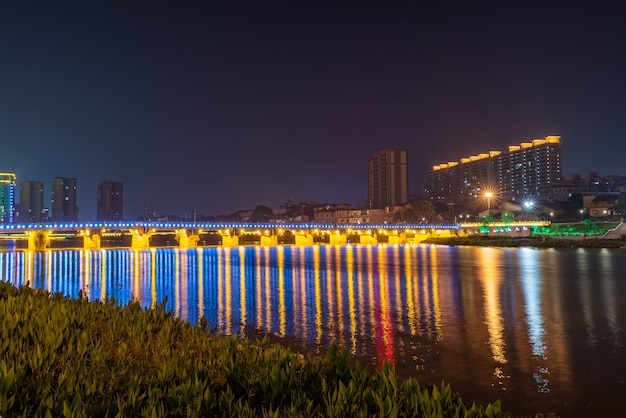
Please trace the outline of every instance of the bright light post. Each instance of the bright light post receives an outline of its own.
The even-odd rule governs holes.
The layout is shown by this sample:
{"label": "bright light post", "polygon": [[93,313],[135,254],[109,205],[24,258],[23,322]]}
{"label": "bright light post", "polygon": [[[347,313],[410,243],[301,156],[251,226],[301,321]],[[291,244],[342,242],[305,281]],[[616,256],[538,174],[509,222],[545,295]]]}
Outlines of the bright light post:
{"label": "bright light post", "polygon": [[493,198],[493,193],[489,191],[488,190],[485,194],[485,196],[487,200],[488,206],[488,210],[490,211],[491,204],[490,206],[490,204],[492,196]]}
{"label": "bright light post", "polygon": [[581,222],[580,220],[581,224],[583,221],[583,217],[584,209],[580,209],[580,216]]}
{"label": "bright light post", "polygon": [[534,206],[534,202],[532,201],[526,201],[525,203],[524,201],[524,206],[528,211],[532,210]]}

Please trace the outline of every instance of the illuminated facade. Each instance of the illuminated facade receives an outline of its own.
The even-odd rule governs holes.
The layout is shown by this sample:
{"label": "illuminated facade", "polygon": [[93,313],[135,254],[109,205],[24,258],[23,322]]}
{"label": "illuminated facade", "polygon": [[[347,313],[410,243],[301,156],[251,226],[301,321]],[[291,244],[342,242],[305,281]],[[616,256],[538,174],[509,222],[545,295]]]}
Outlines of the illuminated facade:
{"label": "illuminated facade", "polygon": [[368,204],[370,209],[381,209],[401,205],[408,202],[408,172],[407,149],[386,149],[375,153],[368,161]]}
{"label": "illuminated facade", "polygon": [[13,219],[15,211],[15,198],[16,176],[14,173],[0,173],[0,223],[13,223]]}
{"label": "illuminated facade", "polygon": [[543,139],[537,139],[517,145],[509,146],[508,151],[493,151],[434,166],[432,170],[425,173],[424,178],[424,195],[432,201],[447,202],[460,202],[469,198],[475,198],[483,195],[485,191],[491,191],[498,196],[514,200],[527,196],[535,196],[539,194],[540,188],[556,184],[562,180],[560,136],[548,136]]}
{"label": "illuminated facade", "polygon": [[24,181],[20,183],[20,195],[19,218],[20,222],[33,223],[38,223],[44,220],[43,217],[44,210],[43,203],[43,193],[44,183],[41,181],[32,181]]}
{"label": "illuminated facade", "polygon": [[97,221],[119,221],[123,219],[123,184],[119,182],[102,182],[98,185],[97,194]]}
{"label": "illuminated facade", "polygon": [[51,206],[52,212],[51,217],[52,221],[67,222],[78,221],[78,210],[76,197],[77,191],[77,180],[74,178],[57,177],[52,179],[52,193]]}

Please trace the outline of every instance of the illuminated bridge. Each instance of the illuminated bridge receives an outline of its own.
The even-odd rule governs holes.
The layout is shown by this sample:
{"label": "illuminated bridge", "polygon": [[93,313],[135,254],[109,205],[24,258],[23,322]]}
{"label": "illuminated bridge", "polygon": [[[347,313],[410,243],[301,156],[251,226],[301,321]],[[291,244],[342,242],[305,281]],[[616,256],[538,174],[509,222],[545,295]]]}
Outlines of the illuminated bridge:
{"label": "illuminated bridge", "polygon": [[80,223],[10,224],[0,225],[0,246],[4,247],[38,249],[67,247],[91,249],[106,248],[130,248],[141,249],[153,247],[171,247],[190,248],[206,246],[221,246],[230,247],[242,245],[308,245],[323,244],[338,245],[350,243],[372,244],[387,243],[392,244],[417,243],[434,236],[448,236],[457,234],[460,226],[456,224],[417,224],[413,225],[401,224],[343,224],[339,225],[304,223],[285,224],[213,223],[128,222],[88,222]]}
{"label": "illuminated bridge", "polygon": [[111,248],[126,248],[143,249],[153,247],[170,247],[191,248],[209,246],[233,247],[243,245],[339,245],[351,243],[370,244],[395,244],[418,243],[428,238],[475,234],[492,234],[529,235],[530,228],[551,225],[547,220],[509,223],[413,224],[341,224],[337,225],[306,223],[278,224],[223,223],[119,222],[54,223],[36,224],[0,224],[0,248],[26,248],[37,250],[48,248],[83,248],[88,249]]}

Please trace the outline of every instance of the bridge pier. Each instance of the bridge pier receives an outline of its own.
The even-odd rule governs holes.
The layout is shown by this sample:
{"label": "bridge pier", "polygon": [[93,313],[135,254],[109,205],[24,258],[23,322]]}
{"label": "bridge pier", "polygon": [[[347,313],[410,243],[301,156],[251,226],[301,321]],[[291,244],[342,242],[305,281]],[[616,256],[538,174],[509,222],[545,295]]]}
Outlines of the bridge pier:
{"label": "bridge pier", "polygon": [[27,231],[28,239],[28,250],[40,251],[45,250],[50,244],[49,232],[41,230],[37,230],[35,231]]}
{"label": "bridge pier", "polygon": [[301,235],[297,234],[296,236],[295,234],[295,245],[304,246],[308,246],[313,245],[313,238],[311,234],[305,235]]}
{"label": "bridge pier", "polygon": [[375,236],[367,235],[361,235],[360,238],[360,243],[364,245],[377,245],[378,243],[378,241],[376,237]]}
{"label": "bridge pier", "polygon": [[330,237],[330,244],[333,245],[345,245],[347,242],[347,236],[345,235],[341,235],[331,234]]}
{"label": "bridge pier", "polygon": [[100,249],[101,247],[100,235],[96,234],[92,235],[87,234],[83,236],[83,248],[86,249]]}
{"label": "bridge pier", "polygon": [[278,244],[278,239],[276,235],[271,235],[273,236],[261,236],[261,246],[277,246]]}
{"label": "bridge pier", "polygon": [[198,234],[194,234],[188,235],[186,229],[180,229],[176,231],[176,239],[179,244],[179,248],[197,248],[197,245],[200,238]]}
{"label": "bridge pier", "polygon": [[148,233],[140,233],[139,231],[135,230],[133,231],[132,232],[132,239],[131,248],[134,249],[148,249],[150,248],[149,243],[150,234]]}
{"label": "bridge pier", "polygon": [[233,236],[225,235],[227,236],[222,236],[222,247],[235,247],[239,246],[239,241],[237,236]]}

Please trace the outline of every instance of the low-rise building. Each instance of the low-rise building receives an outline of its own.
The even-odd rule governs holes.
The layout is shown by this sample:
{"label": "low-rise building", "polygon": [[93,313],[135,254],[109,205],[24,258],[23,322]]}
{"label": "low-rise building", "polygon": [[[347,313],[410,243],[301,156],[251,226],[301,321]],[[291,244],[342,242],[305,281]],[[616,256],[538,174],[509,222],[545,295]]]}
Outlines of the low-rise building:
{"label": "low-rise building", "polygon": [[603,194],[587,196],[583,196],[583,203],[584,211],[589,214],[590,217],[594,218],[612,216],[618,215],[616,207],[619,204],[620,194],[610,193],[612,194]]}

